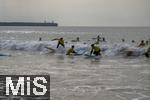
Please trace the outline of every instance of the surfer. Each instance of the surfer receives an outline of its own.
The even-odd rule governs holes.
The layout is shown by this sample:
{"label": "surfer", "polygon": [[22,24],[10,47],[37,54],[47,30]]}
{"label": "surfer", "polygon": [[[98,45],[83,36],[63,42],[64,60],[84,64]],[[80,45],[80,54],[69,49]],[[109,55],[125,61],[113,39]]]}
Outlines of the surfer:
{"label": "surfer", "polygon": [[76,54],[74,53],[76,53],[74,49],[74,45],[72,45],[72,47],[68,50],[66,55]]}
{"label": "surfer", "polygon": [[39,37],[39,41],[42,41],[42,37]]}
{"label": "surfer", "polygon": [[97,38],[97,42],[96,40],[95,44],[99,44],[101,41],[102,43],[101,38],[98,34]]}
{"label": "surfer", "polygon": [[148,59],[150,56],[150,47],[149,47],[146,52],[145,55]]}
{"label": "surfer", "polygon": [[77,36],[76,41],[79,42],[80,40],[79,36],[78,38]]}
{"label": "surfer", "polygon": [[106,40],[104,36],[102,39],[103,42],[106,42]]}
{"label": "surfer", "polygon": [[93,54],[97,56],[102,54],[100,53],[101,51],[101,49],[93,44],[91,46],[92,48],[90,54],[91,56]]}
{"label": "surfer", "polygon": [[146,44],[145,45],[144,40],[142,40],[140,44],[139,43],[138,47],[144,47]]}
{"label": "surfer", "polygon": [[125,39],[122,39],[122,42],[125,42]]}
{"label": "surfer", "polygon": [[135,43],[135,40],[130,41],[133,43]]}
{"label": "surfer", "polygon": [[65,47],[64,43],[64,39],[62,38],[61,37],[58,41],[57,48],[58,48],[60,44],[61,46]]}
{"label": "surfer", "polygon": [[97,38],[97,42],[98,42],[102,39],[101,38],[98,34]]}
{"label": "surfer", "polygon": [[144,43],[147,45],[149,45],[149,41],[148,40]]}
{"label": "surfer", "polygon": [[80,38],[78,36],[75,40],[71,40],[71,42],[79,42],[80,40]]}

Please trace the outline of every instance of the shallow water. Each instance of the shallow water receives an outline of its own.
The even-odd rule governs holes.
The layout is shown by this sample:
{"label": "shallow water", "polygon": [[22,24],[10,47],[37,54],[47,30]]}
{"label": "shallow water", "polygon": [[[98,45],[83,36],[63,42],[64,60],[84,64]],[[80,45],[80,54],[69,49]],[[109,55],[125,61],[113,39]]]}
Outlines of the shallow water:
{"label": "shallow water", "polygon": [[[62,55],[42,55],[33,53],[27,54],[23,52],[21,54],[17,53],[10,57],[0,60],[0,73],[3,74],[14,74],[12,75],[21,74],[29,75],[36,74],[50,74],[51,80],[50,89],[51,87],[51,100],[100,100],[98,99],[107,100],[149,100],[150,98],[150,64],[149,59],[144,58],[142,57],[138,59],[132,58],[120,58],[120,57],[113,59],[115,58],[103,58],[97,61],[88,59],[85,60],[84,57],[70,57]],[[143,99],[146,98],[148,99]]]}
{"label": "shallow water", "polygon": [[[21,74],[30,75],[35,74],[50,74],[51,80],[50,88],[51,94],[51,100],[150,100],[150,59],[145,58],[144,56],[132,57],[125,57],[121,55],[109,56],[104,53],[102,55],[103,57],[99,60],[91,59],[87,59],[83,56],[67,56],[63,54],[52,54],[54,53],[44,54],[40,51],[36,51],[31,49],[30,51],[18,50],[11,50],[6,48],[1,50],[2,53],[8,53],[12,55],[11,57],[6,57],[0,58],[0,73],[3,75],[14,74],[12,75]],[[35,40],[36,35],[34,34],[38,34],[41,32],[35,33],[9,33],[5,31],[5,34],[3,33],[0,34],[3,39],[11,40],[13,39],[9,37],[16,37],[12,40],[18,41],[22,42],[28,40],[28,41]],[[97,35],[98,30],[91,28],[90,32],[94,30],[96,35],[87,32],[80,35],[89,33],[83,40],[89,39]],[[55,34],[46,33],[41,35],[45,38],[49,38],[46,36],[55,37]],[[67,37],[71,37],[72,35],[65,34],[66,30],[63,35]],[[140,39],[145,38],[141,34],[137,37]],[[121,40],[122,36],[121,33],[117,40]],[[107,37],[111,38],[113,43],[116,41],[108,35]],[[144,34],[148,38],[149,35],[148,32]],[[68,31],[75,31],[74,36],[76,31],[69,28]],[[56,33],[60,30],[53,29]],[[110,32],[104,31],[108,34]],[[139,32],[143,32],[144,29]],[[136,30],[134,34],[139,30]],[[69,38],[68,41],[72,39]],[[42,31],[43,32],[44,28]],[[105,30],[107,29],[102,29]],[[31,37],[29,38],[26,37]]]}

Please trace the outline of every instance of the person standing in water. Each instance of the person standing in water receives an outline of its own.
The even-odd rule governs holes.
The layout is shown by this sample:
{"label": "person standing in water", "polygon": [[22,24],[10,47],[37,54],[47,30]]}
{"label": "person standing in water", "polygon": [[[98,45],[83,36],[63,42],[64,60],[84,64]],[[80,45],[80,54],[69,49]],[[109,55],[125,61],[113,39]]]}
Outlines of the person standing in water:
{"label": "person standing in water", "polygon": [[79,36],[78,38],[77,36],[76,41],[79,42],[80,40]]}
{"label": "person standing in water", "polygon": [[95,43],[95,44],[99,44],[100,41],[101,43],[101,38],[98,34],[96,42]]}
{"label": "person standing in water", "polygon": [[57,48],[58,48],[60,44],[61,46],[65,47],[64,43],[64,39],[62,38],[61,37],[58,41]]}
{"label": "person standing in water", "polygon": [[76,54],[74,53],[76,53],[74,49],[74,45],[72,45],[72,47],[68,50],[66,55]]}
{"label": "person standing in water", "polygon": [[135,40],[130,41],[133,43],[135,43]]}
{"label": "person standing in water", "polygon": [[146,45],[143,39],[140,44],[139,43],[138,47],[144,47]]}
{"label": "person standing in water", "polygon": [[102,39],[103,42],[106,42],[106,40],[104,36]]}
{"label": "person standing in water", "polygon": [[42,41],[42,37],[39,37],[39,41]]}
{"label": "person standing in water", "polygon": [[147,45],[149,45],[149,41],[148,40],[144,43]]}
{"label": "person standing in water", "polygon": [[98,34],[97,38],[97,42],[98,42],[102,39],[101,38]]}
{"label": "person standing in water", "polygon": [[100,51],[101,53],[101,49],[93,44],[91,46],[92,48],[90,54],[91,56],[93,54],[97,56],[101,55]]}
{"label": "person standing in water", "polygon": [[125,42],[125,39],[122,39],[122,42]]}

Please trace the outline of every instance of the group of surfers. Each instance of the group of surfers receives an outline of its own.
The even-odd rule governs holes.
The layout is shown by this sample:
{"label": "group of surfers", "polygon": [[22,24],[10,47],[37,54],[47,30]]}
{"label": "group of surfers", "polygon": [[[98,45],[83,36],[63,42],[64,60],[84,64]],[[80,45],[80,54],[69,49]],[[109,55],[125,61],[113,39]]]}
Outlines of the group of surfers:
{"label": "group of surfers", "polygon": [[[95,54],[93,55],[97,56],[101,55],[101,51],[100,47],[96,46],[94,45],[96,44],[92,44],[91,46],[91,50],[90,55]],[[71,48],[68,49],[66,55],[69,55],[77,53],[74,49],[76,47],[73,45],[72,44]],[[57,49],[60,45],[64,47],[65,47],[64,40],[65,39],[62,38],[58,39]],[[77,37],[78,42],[79,41],[79,37]]]}
{"label": "group of surfers", "polygon": [[[90,55],[95,54],[93,55],[97,56],[101,55],[101,48],[95,45],[97,43],[95,43],[91,45],[91,48]],[[76,47],[73,45],[67,50],[66,56],[67,55],[76,54],[77,53],[74,48]],[[65,48],[64,40],[65,39],[62,38],[58,39],[57,48],[61,45],[62,46]],[[150,57],[150,47],[148,47],[147,51],[146,49],[145,55],[146,57]],[[143,39],[140,44],[139,43],[138,47],[142,47],[146,46],[146,44]],[[99,35],[97,38],[97,41],[99,41],[100,37],[99,39]],[[79,42],[79,37],[77,38],[78,40]],[[104,38],[104,40],[105,40],[105,39]]]}

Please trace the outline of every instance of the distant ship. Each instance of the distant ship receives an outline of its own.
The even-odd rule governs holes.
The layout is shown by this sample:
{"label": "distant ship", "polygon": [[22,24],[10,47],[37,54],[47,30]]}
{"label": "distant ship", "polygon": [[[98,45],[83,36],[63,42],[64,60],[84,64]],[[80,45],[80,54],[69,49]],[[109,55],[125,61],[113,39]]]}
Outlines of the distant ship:
{"label": "distant ship", "polygon": [[58,24],[57,23],[51,22],[42,22],[44,23],[40,22],[0,22],[0,26],[56,26],[57,28]]}

